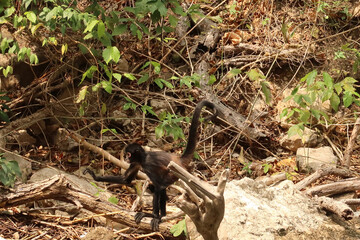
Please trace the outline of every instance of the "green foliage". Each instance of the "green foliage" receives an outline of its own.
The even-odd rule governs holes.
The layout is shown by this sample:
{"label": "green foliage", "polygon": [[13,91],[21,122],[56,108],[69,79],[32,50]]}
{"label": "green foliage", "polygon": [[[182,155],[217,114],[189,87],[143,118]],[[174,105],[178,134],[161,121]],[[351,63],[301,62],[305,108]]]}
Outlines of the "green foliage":
{"label": "green foliage", "polygon": [[249,163],[245,163],[243,169],[241,170],[246,171],[250,176],[252,172],[252,171],[250,167],[252,163],[253,162],[247,162]]}
{"label": "green foliage", "polygon": [[186,223],[185,219],[184,219],[180,221],[176,224],[171,227],[170,232],[174,235],[172,236],[177,237],[179,236],[183,233],[184,233],[186,237],[187,236],[187,232]]}
{"label": "green foliage", "polygon": [[111,196],[108,200],[109,202],[114,204],[117,205],[119,201],[119,199],[114,196]]}
{"label": "green foliage", "polygon": [[21,176],[22,174],[18,164],[16,161],[7,161],[3,156],[3,154],[0,154],[0,180],[2,184],[6,187],[13,187],[16,180],[16,176],[22,177]]}
{"label": "green foliage", "polygon": [[169,113],[165,111],[158,115],[159,120],[162,121],[156,128],[155,131],[156,137],[159,138],[163,137],[166,133],[166,135],[171,135],[176,140],[179,138],[184,138],[184,134],[182,129],[179,125],[180,122],[184,120],[184,117],[178,117]]}
{"label": "green foliage", "polygon": [[285,108],[280,115],[281,119],[285,117],[288,121],[294,120],[297,125],[292,126],[289,130],[289,135],[301,135],[301,133],[304,129],[304,126],[313,123],[314,119],[317,123],[322,123],[331,121],[331,115],[321,109],[320,105],[326,101],[330,102],[331,107],[334,112],[338,111],[340,104],[347,108],[354,103],[360,106],[360,95],[356,92],[355,83],[358,81],[351,77],[347,77],[340,81],[335,83],[331,76],[326,72],[322,72],[322,78],[318,80],[318,74],[317,70],[313,70],[304,76],[300,81],[300,83],[305,83],[305,87],[300,91],[300,85],[296,86],[293,90],[290,96],[289,96],[284,100],[287,101],[291,99],[296,103],[296,107]]}
{"label": "green foliage", "polygon": [[263,166],[263,170],[265,174],[268,173],[272,166],[271,164],[266,163],[261,166]]}
{"label": "green foliage", "polygon": [[[261,90],[263,93],[264,94],[266,103],[268,104],[270,103],[272,98],[271,91],[269,87],[269,82],[265,80],[267,78],[257,69],[251,69],[246,73],[250,80],[255,82],[259,84],[261,86]],[[240,73],[240,71],[236,71],[235,73]]]}

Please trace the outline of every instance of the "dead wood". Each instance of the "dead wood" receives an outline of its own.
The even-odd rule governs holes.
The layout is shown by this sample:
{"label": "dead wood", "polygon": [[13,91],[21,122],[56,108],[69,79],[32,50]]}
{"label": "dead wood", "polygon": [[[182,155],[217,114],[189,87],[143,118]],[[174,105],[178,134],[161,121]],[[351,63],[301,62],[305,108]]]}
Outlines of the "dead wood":
{"label": "dead wood", "polygon": [[349,205],[360,205],[360,199],[342,199],[341,201],[346,204]]}
{"label": "dead wood", "polygon": [[348,145],[345,151],[344,157],[342,161],[342,165],[347,165],[345,166],[350,167],[351,161],[351,154],[353,150],[356,140],[359,134],[360,128],[360,118],[357,118],[351,135],[349,140]]}
{"label": "dead wood", "polygon": [[324,197],[318,197],[314,199],[319,203],[319,205],[324,209],[334,213],[346,220],[350,220],[354,217],[354,213],[350,207],[348,205],[341,201],[337,201],[331,198],[322,196]]}
{"label": "dead wood", "polygon": [[332,174],[333,175],[340,176],[344,178],[348,178],[352,176],[353,175],[350,170],[344,169],[340,169],[333,167],[325,167],[322,169],[320,169],[316,171],[312,174],[296,184],[295,183],[295,187],[299,190],[301,190],[317,180],[318,179],[325,176]]}
{"label": "dead wood", "polygon": [[0,130],[0,146],[1,148],[5,148],[6,142],[6,136],[7,136],[12,133],[11,132],[22,129],[25,129],[29,127],[40,120],[48,118],[52,115],[48,108],[44,108],[28,116],[21,118],[15,120],[9,123],[7,126]]}
{"label": "dead wood", "polygon": [[274,184],[287,179],[286,174],[287,173],[278,173],[280,174],[276,174],[268,177],[268,176],[262,178],[261,176],[258,180],[257,178],[256,181],[262,182],[267,186]]}
{"label": "dead wood", "polygon": [[205,240],[219,240],[217,232],[224,215],[225,206],[224,193],[226,183],[229,172],[226,169],[220,176],[217,189],[207,183],[200,180],[175,163],[170,161],[168,168],[183,182],[182,186],[185,190],[176,202],[177,206],[185,212],[191,219],[195,225],[197,230]]}
{"label": "dead wood", "polygon": [[[92,144],[88,142],[82,137],[81,137],[74,133],[70,133],[70,137],[84,147],[96,153],[97,153],[114,164],[124,169],[128,169],[130,165],[130,164],[124,161],[120,160],[112,155],[108,152],[103,149]],[[142,172],[139,171],[137,175],[140,179],[148,179],[147,175],[146,175]]]}
{"label": "dead wood", "polygon": [[323,185],[317,186],[306,190],[306,194],[307,194],[311,196],[327,196],[335,194],[337,194],[345,192],[355,191],[360,189],[360,179],[358,178],[353,178],[341,181]]}
{"label": "dead wood", "polygon": [[248,137],[246,138],[254,139],[265,136],[265,135],[256,129],[248,126],[251,124],[247,122],[245,117],[222,104],[218,97],[212,93],[211,88],[207,84],[209,77],[208,73],[210,68],[209,64],[203,59],[197,67],[196,71],[204,80],[200,81],[201,89],[205,95],[205,98],[215,104],[219,113],[219,117],[224,119],[226,121],[222,121],[222,124],[227,125],[232,125],[238,132],[242,133]]}
{"label": "dead wood", "polygon": [[[138,229],[144,232],[152,232],[149,219],[145,219],[139,224],[135,224],[134,217],[135,213],[113,204],[94,197],[87,193],[77,188],[63,175],[57,175],[49,179],[39,182],[31,184],[25,184],[17,186],[15,192],[4,196],[0,196],[0,208],[8,208],[35,201],[47,199],[54,199],[75,204],[79,208],[83,208],[88,210],[97,214],[102,214],[103,217],[127,226]],[[168,237],[172,236],[170,232],[171,224],[165,222],[160,225],[160,230],[163,235]]]}

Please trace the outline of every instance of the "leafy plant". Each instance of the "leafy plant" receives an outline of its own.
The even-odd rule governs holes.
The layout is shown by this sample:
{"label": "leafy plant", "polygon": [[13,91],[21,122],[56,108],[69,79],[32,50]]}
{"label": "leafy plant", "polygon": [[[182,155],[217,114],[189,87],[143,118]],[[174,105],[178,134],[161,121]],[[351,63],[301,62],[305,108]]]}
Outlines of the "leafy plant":
{"label": "leafy plant", "polygon": [[21,177],[22,174],[18,164],[16,161],[8,161],[4,158],[2,152],[0,155],[0,180],[2,184],[6,187],[13,187],[16,180],[16,176],[17,176]]}
{"label": "leafy plant", "polygon": [[176,224],[174,224],[170,230],[170,232],[174,235],[172,236],[177,237],[179,236],[183,233],[184,233],[186,237],[187,236],[187,232],[186,223],[185,219],[184,219],[180,221]]}
{"label": "leafy plant", "polygon": [[156,128],[155,131],[156,137],[159,138],[163,137],[165,134],[170,135],[172,135],[175,140],[179,138],[184,138],[184,134],[182,129],[179,125],[180,122],[184,120],[184,117],[178,117],[169,113],[165,111],[158,115],[159,120],[162,121]]}
{"label": "leafy plant", "polygon": [[286,102],[292,98],[297,105],[296,107],[285,108],[280,115],[281,118],[285,117],[288,121],[293,120],[297,122],[297,125],[292,126],[289,130],[289,135],[301,134],[305,126],[311,124],[313,119],[320,123],[331,121],[330,117],[327,112],[324,111],[318,106],[326,101],[329,101],[333,111],[337,112],[341,103],[346,108],[354,103],[360,106],[360,95],[357,93],[354,85],[358,81],[351,77],[345,77],[342,81],[335,83],[331,76],[326,72],[322,72],[322,79],[316,80],[318,74],[317,70],[313,70],[301,79],[299,83],[306,83],[305,88],[300,90],[300,85],[296,86],[291,93],[292,94],[285,99]]}
{"label": "leafy plant", "polygon": [[272,166],[271,164],[266,163],[262,165],[263,167],[264,172],[265,174],[268,173]]}

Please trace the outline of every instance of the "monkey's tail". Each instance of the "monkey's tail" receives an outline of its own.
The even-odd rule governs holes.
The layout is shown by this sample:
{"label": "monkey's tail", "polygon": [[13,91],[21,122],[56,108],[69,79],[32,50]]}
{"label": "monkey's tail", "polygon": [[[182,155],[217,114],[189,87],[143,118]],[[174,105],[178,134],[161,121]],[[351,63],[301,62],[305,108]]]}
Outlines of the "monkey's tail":
{"label": "monkey's tail", "polygon": [[213,115],[206,119],[211,120],[213,120],[217,118],[218,112],[216,108],[215,104],[206,100],[202,100],[202,101],[198,103],[194,111],[194,114],[192,119],[190,128],[189,133],[187,145],[184,152],[181,157],[182,160],[184,165],[188,166],[190,162],[193,157],[193,154],[196,148],[196,145],[198,136],[197,129],[199,125],[199,120],[202,108],[205,106],[213,110]]}

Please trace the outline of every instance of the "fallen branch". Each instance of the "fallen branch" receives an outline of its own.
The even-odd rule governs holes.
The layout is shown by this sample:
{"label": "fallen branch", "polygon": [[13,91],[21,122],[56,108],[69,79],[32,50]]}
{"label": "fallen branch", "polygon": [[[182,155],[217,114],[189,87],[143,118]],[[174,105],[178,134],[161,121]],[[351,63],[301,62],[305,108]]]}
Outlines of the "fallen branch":
{"label": "fallen branch", "polygon": [[341,201],[337,201],[331,198],[322,196],[324,197],[319,197],[314,199],[319,203],[319,204],[321,207],[327,210],[336,214],[346,220],[350,220],[354,217],[354,213],[350,207],[348,205]]}
{"label": "fallen branch", "polygon": [[348,205],[360,205],[360,199],[344,199],[340,201]]}
{"label": "fallen branch", "polygon": [[349,179],[338,182],[322,185],[311,188],[306,191],[306,195],[307,194],[311,196],[327,196],[340,193],[353,191],[360,190],[360,179],[358,178],[351,178],[353,179]]}
{"label": "fallen branch", "polygon": [[229,172],[226,170],[221,174],[217,188],[214,187],[196,178],[174,162],[170,162],[168,167],[182,182],[183,187],[185,190],[176,203],[178,207],[184,211],[191,219],[195,225],[197,230],[205,240],[219,240],[217,232],[224,215],[225,205],[225,201],[223,196],[228,174]]}
{"label": "fallen branch", "polygon": [[299,190],[301,190],[317,180],[318,179],[325,176],[332,174],[333,175],[340,176],[344,178],[348,178],[352,176],[353,175],[350,170],[344,169],[340,169],[333,167],[325,167],[316,171],[312,174],[296,184],[295,183],[295,187]]}
{"label": "fallen branch", "polygon": [[351,154],[353,150],[354,145],[359,134],[360,130],[360,118],[357,118],[351,135],[349,140],[348,145],[345,151],[344,158],[342,161],[342,165],[347,165],[345,166],[350,167],[351,161]]}
{"label": "fallen branch", "polygon": [[[130,164],[124,161],[122,161],[112,155],[108,152],[103,149],[92,144],[88,142],[83,138],[74,133],[70,133],[70,137],[76,141],[78,143],[84,147],[96,153],[97,153],[117,166],[118,166],[124,169],[128,169],[130,165]],[[137,175],[139,179],[148,179],[147,175],[142,172],[139,171]]]}
{"label": "fallen branch", "polygon": [[281,173],[267,177],[256,179],[257,182],[262,182],[267,186],[274,184],[287,179],[286,174],[287,173]]}
{"label": "fallen branch", "polygon": [[[39,182],[31,184],[24,184],[17,187],[16,192],[4,196],[0,196],[0,208],[6,208],[13,207],[35,201],[47,199],[54,199],[75,204],[79,209],[83,208],[102,216],[115,222],[134,228],[139,229],[145,232],[152,232],[149,219],[145,219],[139,224],[135,224],[134,217],[135,213],[122,208],[109,202],[103,201],[73,186],[70,181],[68,181],[64,175],[57,175],[49,179]],[[170,232],[171,224],[165,222],[160,225],[160,230],[163,235],[168,237],[172,236]]]}

